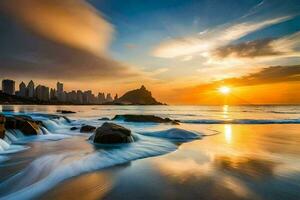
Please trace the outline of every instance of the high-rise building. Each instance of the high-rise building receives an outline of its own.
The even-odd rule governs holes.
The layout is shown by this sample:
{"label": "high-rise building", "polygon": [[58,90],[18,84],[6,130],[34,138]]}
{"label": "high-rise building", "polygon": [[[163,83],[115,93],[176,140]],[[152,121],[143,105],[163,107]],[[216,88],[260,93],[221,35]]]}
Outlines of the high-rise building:
{"label": "high-rise building", "polygon": [[83,104],[83,92],[81,90],[77,90],[77,99],[76,103],[81,104]]}
{"label": "high-rise building", "polygon": [[15,93],[15,81],[6,79],[2,81],[2,92],[10,95],[14,95]]}
{"label": "high-rise building", "polygon": [[19,85],[19,96],[24,97],[26,96],[26,89],[27,91],[25,83],[22,81]]}
{"label": "high-rise building", "polygon": [[50,100],[56,100],[57,99],[56,96],[56,90],[52,88],[50,90]]}
{"label": "high-rise building", "polygon": [[59,101],[64,101],[63,98],[64,92],[63,87],[63,83],[57,82],[57,97]]}
{"label": "high-rise building", "polygon": [[77,101],[77,95],[76,91],[73,90],[73,91],[67,93],[67,102],[74,103],[78,102]]}
{"label": "high-rise building", "polygon": [[113,99],[110,93],[108,93],[106,97],[106,102],[112,102],[113,100]]}
{"label": "high-rise building", "polygon": [[92,91],[90,90],[86,91],[83,93],[83,102],[84,104],[88,104],[92,103],[93,95],[92,96]]}
{"label": "high-rise building", "polygon": [[98,103],[102,104],[103,103],[105,102],[105,94],[103,93],[98,93]]}
{"label": "high-rise building", "polygon": [[35,89],[34,82],[32,80],[28,83],[27,90],[29,99],[30,98],[36,97],[35,96]]}
{"label": "high-rise building", "polygon": [[36,88],[36,96],[38,100],[45,101],[49,101],[49,87],[44,86],[40,85],[39,84]]}

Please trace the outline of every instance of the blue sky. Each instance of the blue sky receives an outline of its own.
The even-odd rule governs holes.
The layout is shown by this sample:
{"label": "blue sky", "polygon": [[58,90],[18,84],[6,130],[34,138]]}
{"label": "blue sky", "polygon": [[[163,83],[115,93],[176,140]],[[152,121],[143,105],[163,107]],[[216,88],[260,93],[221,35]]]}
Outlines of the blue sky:
{"label": "blue sky", "polygon": [[[94,0],[90,0],[90,3],[103,13],[107,20],[113,24],[116,32],[111,47],[111,51],[114,57],[121,60],[133,62],[136,64],[141,64],[139,60],[154,59],[149,55],[152,48],[161,41],[170,38],[182,37],[189,35],[196,34],[207,29],[226,24],[245,21],[253,21],[262,20],[287,15],[299,15],[300,5],[299,1],[293,0],[284,1],[272,0],[224,0],[220,1],[214,0],[146,0],[142,1],[138,0],[129,0],[125,1],[115,0],[106,0],[100,1]],[[239,42],[258,39],[260,38],[279,37],[299,31],[300,27],[300,17],[295,17],[294,19],[265,28],[252,33],[234,42]],[[125,48],[128,44],[136,47],[136,50]]]}

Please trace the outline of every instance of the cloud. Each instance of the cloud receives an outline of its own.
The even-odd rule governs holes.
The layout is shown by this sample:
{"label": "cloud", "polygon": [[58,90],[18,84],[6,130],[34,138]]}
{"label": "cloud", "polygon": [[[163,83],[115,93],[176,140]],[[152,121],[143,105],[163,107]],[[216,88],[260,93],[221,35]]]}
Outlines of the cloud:
{"label": "cloud", "polygon": [[102,18],[99,12],[83,0],[28,0],[24,1],[14,0],[2,0],[0,4],[0,9],[2,13],[4,13],[28,28],[35,33],[52,40],[72,47],[87,50],[97,54],[106,50],[112,37],[113,29],[112,25]]}
{"label": "cloud", "polygon": [[279,55],[282,53],[273,49],[271,45],[272,41],[272,39],[262,39],[260,40],[256,40],[248,42],[245,42],[234,45],[228,45],[217,49],[214,53],[217,57],[221,58],[225,58],[230,56],[239,57],[249,57],[254,58],[252,57],[268,56]]}
{"label": "cloud", "polygon": [[248,86],[265,84],[269,84],[285,82],[295,82],[300,81],[300,65],[294,65],[292,66],[272,66],[264,68],[260,71],[236,78],[228,78],[223,80],[210,82],[212,83],[198,85],[196,88],[204,91],[206,90],[210,90],[213,88],[215,88],[220,85],[229,85],[237,87],[238,86]]}
{"label": "cloud", "polygon": [[229,57],[242,58],[247,58],[264,57],[271,56],[272,58],[277,57],[282,57],[299,56],[299,52],[298,48],[300,47],[300,32],[281,38],[277,39],[262,39],[244,42],[232,45],[227,45],[219,48],[215,50],[213,54],[218,58],[225,58]]}
{"label": "cloud", "polygon": [[0,3],[0,62],[1,76],[18,77],[61,79],[62,80],[88,80],[90,81],[108,79],[122,79],[140,75],[137,71],[125,64],[114,60],[107,55],[108,47],[113,36],[113,26],[108,22],[90,5],[86,1],[80,0],[28,0],[24,1],[12,0],[2,0]]}
{"label": "cloud", "polygon": [[168,58],[172,58],[197,54],[201,55],[205,55],[218,48],[227,45],[231,42],[243,37],[251,33],[266,27],[286,21],[292,18],[289,16],[277,17],[279,18],[270,19],[258,22],[245,22],[223,26],[218,27],[202,33],[202,34],[195,36],[190,36],[179,38],[174,39],[163,42],[156,47],[153,51],[153,55],[157,57]]}

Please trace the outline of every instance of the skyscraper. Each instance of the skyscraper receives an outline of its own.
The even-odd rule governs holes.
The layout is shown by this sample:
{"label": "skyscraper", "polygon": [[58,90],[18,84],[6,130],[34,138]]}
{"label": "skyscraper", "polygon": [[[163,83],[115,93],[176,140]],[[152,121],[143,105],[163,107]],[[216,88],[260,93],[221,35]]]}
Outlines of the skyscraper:
{"label": "skyscraper", "polygon": [[106,97],[106,102],[112,102],[113,100],[113,99],[110,93],[108,93]]}
{"label": "skyscraper", "polygon": [[63,96],[64,92],[63,87],[63,83],[57,82],[57,97],[59,101],[63,101]]}
{"label": "skyscraper", "polygon": [[83,92],[81,90],[77,90],[77,103],[79,104],[83,104]]}
{"label": "skyscraper", "polygon": [[36,88],[36,95],[37,99],[44,101],[49,101],[49,87],[44,86],[40,85],[39,84]]}
{"label": "skyscraper", "polygon": [[7,80],[3,80],[2,83],[2,92],[10,95],[14,95],[15,93],[15,81],[6,79]]}
{"label": "skyscraper", "polygon": [[50,100],[56,100],[56,90],[52,88],[50,90]]}
{"label": "skyscraper", "polygon": [[100,103],[100,104],[105,102],[105,94],[103,93],[98,93],[98,103]]}
{"label": "skyscraper", "polygon": [[34,82],[31,80],[28,84],[27,88],[28,96],[29,98],[33,98],[35,95],[34,86]]}
{"label": "skyscraper", "polygon": [[24,82],[22,81],[19,85],[19,96],[24,97],[26,96],[26,86]]}

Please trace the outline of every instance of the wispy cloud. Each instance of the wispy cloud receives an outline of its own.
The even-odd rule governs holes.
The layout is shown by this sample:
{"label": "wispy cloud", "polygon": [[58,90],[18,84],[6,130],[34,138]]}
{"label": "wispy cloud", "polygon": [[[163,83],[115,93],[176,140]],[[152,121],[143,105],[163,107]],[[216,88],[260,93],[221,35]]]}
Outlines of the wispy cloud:
{"label": "wispy cloud", "polygon": [[292,18],[291,16],[285,16],[257,22],[245,22],[239,23],[218,27],[214,29],[209,30],[201,34],[194,36],[189,36],[165,41],[160,44],[153,50],[152,54],[157,57],[166,58],[172,58],[191,55],[203,55],[205,56],[210,53],[214,50],[222,46],[227,45],[231,42],[243,37],[251,33],[266,27],[286,21]]}
{"label": "wispy cloud", "polygon": [[242,58],[268,57],[273,57],[271,58],[281,57],[285,57],[300,56],[300,50],[299,52],[300,42],[300,32],[280,38],[274,39],[261,39],[252,41],[244,42],[233,45],[229,45],[221,47],[214,51],[214,56],[221,58],[226,58],[231,57],[244,59]]}

